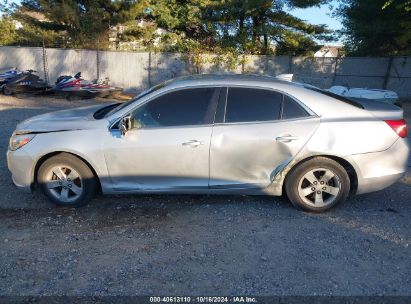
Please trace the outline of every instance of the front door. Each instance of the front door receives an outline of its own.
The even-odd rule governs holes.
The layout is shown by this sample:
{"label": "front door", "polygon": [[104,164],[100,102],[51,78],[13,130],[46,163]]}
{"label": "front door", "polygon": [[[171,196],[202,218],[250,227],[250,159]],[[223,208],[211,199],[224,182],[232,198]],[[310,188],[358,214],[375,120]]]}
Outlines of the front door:
{"label": "front door", "polygon": [[213,121],[219,89],[213,88],[195,88],[175,91],[160,96],[140,106],[131,113],[132,129],[122,136],[118,130],[111,130],[105,141],[105,155],[109,174],[115,190],[122,191],[145,190],[162,190],[184,188],[207,188],[209,179],[209,152]]}
{"label": "front door", "polygon": [[274,176],[279,168],[289,162],[301,149],[312,135],[319,123],[319,118],[309,115],[307,111],[294,100],[288,96],[272,90],[249,88],[229,88],[225,107],[218,107],[224,109],[225,114],[223,119],[220,123],[216,123],[213,132],[210,150],[210,188],[264,188],[270,185]]}

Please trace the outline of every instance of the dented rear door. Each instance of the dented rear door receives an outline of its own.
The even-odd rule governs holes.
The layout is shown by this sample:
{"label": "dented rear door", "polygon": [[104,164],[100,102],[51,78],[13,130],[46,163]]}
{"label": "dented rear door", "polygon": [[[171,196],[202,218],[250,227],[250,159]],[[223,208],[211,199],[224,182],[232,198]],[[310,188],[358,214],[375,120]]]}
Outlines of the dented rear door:
{"label": "dented rear door", "polygon": [[[215,123],[213,130],[210,148],[210,178],[209,187],[214,188],[263,188],[269,186],[278,169],[295,157],[315,131],[319,123],[319,118],[311,115],[297,118],[289,118],[281,114],[284,108],[280,107],[280,117],[269,121],[247,121],[247,115],[235,115],[229,119],[230,104],[230,89],[229,87],[227,101],[224,109],[225,115],[223,121]],[[250,92],[237,90],[236,94],[232,94],[231,98],[248,98],[252,99],[251,105],[247,105],[247,110],[252,112],[259,99],[269,98],[276,102],[281,99],[284,103],[284,96],[273,95],[265,96],[257,91]],[[265,115],[262,110],[253,112],[249,120],[256,119],[258,115],[263,119],[270,119],[269,115]],[[266,111],[277,112],[278,106],[269,106]]]}

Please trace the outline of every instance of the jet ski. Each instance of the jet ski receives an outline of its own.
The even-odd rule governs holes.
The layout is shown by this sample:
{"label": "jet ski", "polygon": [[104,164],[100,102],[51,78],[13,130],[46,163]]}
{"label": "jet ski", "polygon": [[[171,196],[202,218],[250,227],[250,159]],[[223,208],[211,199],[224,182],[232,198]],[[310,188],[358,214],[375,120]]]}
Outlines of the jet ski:
{"label": "jet ski", "polygon": [[342,86],[333,86],[326,90],[338,95],[343,96],[354,99],[365,99],[394,104],[395,104],[399,101],[399,97],[397,93],[393,91],[389,90],[372,89],[362,88],[353,88]]}
{"label": "jet ski", "polygon": [[22,72],[15,68],[16,69],[11,69],[4,71],[0,72],[0,87],[1,89],[4,85],[6,83],[17,76],[22,73]]}
{"label": "jet ski", "polygon": [[8,95],[12,95],[18,93],[34,93],[46,91],[49,88],[46,82],[37,75],[36,76],[36,71],[32,70],[27,70],[22,72],[16,72],[16,75],[5,82],[2,87],[3,94]]}
{"label": "jet ski", "polygon": [[53,92],[66,96],[67,99],[73,96],[84,98],[103,97],[107,97],[112,96],[118,93],[122,92],[122,88],[111,86],[106,82],[90,81],[84,80],[81,76],[81,72],[79,72],[73,76],[64,75],[57,78],[55,85],[52,89]]}

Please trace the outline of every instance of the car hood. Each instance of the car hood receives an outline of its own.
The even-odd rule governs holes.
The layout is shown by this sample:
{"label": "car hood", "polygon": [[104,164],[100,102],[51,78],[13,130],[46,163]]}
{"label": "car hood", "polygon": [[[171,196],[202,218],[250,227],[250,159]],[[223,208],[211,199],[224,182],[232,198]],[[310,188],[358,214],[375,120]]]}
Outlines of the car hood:
{"label": "car hood", "polygon": [[32,117],[24,121],[17,125],[16,130],[16,134],[39,133],[74,130],[89,129],[96,125],[92,123],[96,121],[93,116],[96,111],[109,105],[108,103],[103,105],[96,105],[53,112]]}

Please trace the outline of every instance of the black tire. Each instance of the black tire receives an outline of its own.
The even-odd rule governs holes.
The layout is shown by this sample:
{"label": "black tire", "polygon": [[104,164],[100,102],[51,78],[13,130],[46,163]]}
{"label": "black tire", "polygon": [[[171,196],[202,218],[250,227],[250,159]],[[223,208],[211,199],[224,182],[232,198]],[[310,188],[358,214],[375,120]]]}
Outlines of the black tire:
{"label": "black tire", "polygon": [[[61,153],[47,159],[40,167],[37,176],[37,180],[44,194],[54,203],[60,206],[75,207],[79,207],[85,205],[93,198],[97,191],[98,184],[97,180],[92,171],[82,160],[75,156],[67,153]],[[68,169],[64,169],[65,173],[73,171],[80,177],[72,181],[68,177],[64,179],[65,191],[68,190],[70,201],[64,201],[58,198],[58,191],[62,197],[63,186],[58,186],[49,190],[48,183],[55,181],[61,185],[63,180],[58,178],[53,172],[52,169],[60,166]],[[77,184],[76,189],[81,188],[80,194],[77,194],[72,191]],[[53,175],[53,180],[50,180],[50,175]]]}
{"label": "black tire", "polygon": [[10,96],[14,94],[14,93],[11,89],[6,86],[4,86],[3,89],[3,94],[7,96]]}
{"label": "black tire", "polygon": [[[324,157],[316,157],[302,163],[293,168],[287,177],[285,183],[285,188],[287,196],[293,205],[299,209],[315,212],[322,212],[327,210],[344,201],[348,198],[350,191],[350,180],[348,174],[342,165],[331,159]],[[321,176],[321,172],[326,172],[321,169],[330,170],[335,176],[330,181],[320,185]],[[316,202],[315,197],[318,189],[320,190],[322,199],[325,195],[330,201],[328,204],[315,206]],[[314,170],[318,177],[318,181],[316,185],[310,184],[308,180],[303,177],[313,170]],[[303,198],[299,193],[299,186],[305,190],[305,188],[316,189],[315,191]],[[338,194],[332,196],[327,191],[322,192],[323,186],[328,186],[339,190]],[[303,182],[309,185],[307,186],[303,186]],[[314,204],[307,203],[312,200]],[[328,200],[324,200],[325,203]]]}

